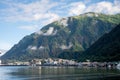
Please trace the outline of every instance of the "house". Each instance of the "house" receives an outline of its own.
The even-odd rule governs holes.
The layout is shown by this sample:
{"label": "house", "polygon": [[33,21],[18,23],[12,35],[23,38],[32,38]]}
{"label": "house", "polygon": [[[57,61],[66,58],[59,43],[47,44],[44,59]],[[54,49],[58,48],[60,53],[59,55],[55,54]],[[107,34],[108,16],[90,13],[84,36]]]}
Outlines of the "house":
{"label": "house", "polygon": [[41,60],[39,59],[34,59],[29,63],[32,65],[37,66],[42,65]]}
{"label": "house", "polygon": [[58,64],[58,61],[54,61],[53,64],[56,65]]}
{"label": "house", "polygon": [[2,62],[0,59],[0,64],[1,66]]}
{"label": "house", "polygon": [[76,62],[72,60],[69,60],[68,65],[76,65]]}
{"label": "house", "polygon": [[83,62],[81,63],[83,66],[90,67],[92,66],[92,63],[90,62]]}

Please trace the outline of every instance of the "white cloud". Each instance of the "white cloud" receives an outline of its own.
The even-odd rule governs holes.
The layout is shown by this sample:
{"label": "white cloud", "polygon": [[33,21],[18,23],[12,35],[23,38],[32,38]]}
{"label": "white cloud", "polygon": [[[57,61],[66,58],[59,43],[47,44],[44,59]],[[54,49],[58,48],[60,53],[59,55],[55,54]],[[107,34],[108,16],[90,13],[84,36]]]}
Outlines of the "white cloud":
{"label": "white cloud", "polygon": [[36,32],[35,33],[35,34],[42,35],[44,33],[40,30]]}
{"label": "white cloud", "polygon": [[86,9],[86,12],[91,12],[91,11],[95,12],[99,12],[108,14],[112,14],[119,13],[120,11],[120,6],[116,5],[118,4],[115,5],[114,3],[103,1],[104,2],[100,2],[96,4],[93,4]]}
{"label": "white cloud", "polygon": [[1,18],[3,18],[2,20],[4,19],[8,21],[36,21],[44,19],[49,18],[52,16],[52,17],[56,18],[56,16],[59,16],[57,14],[53,13],[48,13],[49,10],[57,5],[57,4],[56,2],[52,2],[49,0],[43,0],[39,1],[35,1],[27,4],[23,3],[16,3],[12,1],[10,2],[4,1],[2,2],[8,6],[6,9],[1,9],[0,12],[5,16]]}
{"label": "white cloud", "polygon": [[119,5],[120,1],[120,0],[114,0],[114,5],[119,6],[120,7]]}
{"label": "white cloud", "polygon": [[74,14],[72,15],[80,15],[78,14],[83,13],[86,7],[85,3],[81,2],[77,2],[70,4],[71,8],[70,7],[69,13],[70,15]]}
{"label": "white cloud", "polygon": [[42,24],[45,25],[57,20],[60,19],[60,16],[54,13],[48,13],[44,14],[44,21],[41,21]]}
{"label": "white cloud", "polygon": [[37,14],[33,15],[33,16],[35,20],[39,20],[39,19],[43,18],[44,15],[42,14]]}
{"label": "white cloud", "polygon": [[70,4],[69,15],[77,15],[82,14],[86,12],[98,12],[108,14],[113,14],[120,13],[120,5],[118,4],[120,1],[116,0],[114,2],[114,3],[106,1],[96,2],[98,3],[93,3],[89,5],[86,5],[86,3],[81,1],[79,2],[77,2]]}
{"label": "white cloud", "polygon": [[91,0],[84,0],[84,4],[85,3],[87,4],[91,2]]}
{"label": "white cloud", "polygon": [[92,0],[87,0],[75,2],[75,1],[69,2],[71,1],[61,0],[60,2],[56,2],[51,0],[38,0],[30,2],[31,3],[14,2],[11,0],[12,1],[7,1],[4,0],[0,2],[8,7],[4,8],[1,8],[0,11],[0,18],[1,16],[0,21],[1,21],[5,20],[10,22],[11,21],[16,22],[16,21],[20,22],[18,21],[29,22],[37,22],[43,26],[48,24],[54,21],[60,19],[58,18],[63,17],[77,15],[87,12],[99,12],[103,13],[110,14],[120,13],[120,4],[119,6],[120,1],[118,0],[114,0],[114,2],[113,3],[107,0],[108,1],[100,1],[96,3],[92,2]]}
{"label": "white cloud", "polygon": [[36,25],[32,25],[28,26],[19,26],[20,29],[31,31],[35,31],[39,29],[40,28]]}

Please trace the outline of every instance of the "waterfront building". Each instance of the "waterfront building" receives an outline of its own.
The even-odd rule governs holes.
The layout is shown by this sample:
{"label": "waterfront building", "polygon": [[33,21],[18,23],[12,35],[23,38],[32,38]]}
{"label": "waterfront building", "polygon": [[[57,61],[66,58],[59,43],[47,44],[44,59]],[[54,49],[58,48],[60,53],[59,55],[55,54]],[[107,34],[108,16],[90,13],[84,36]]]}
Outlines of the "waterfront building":
{"label": "waterfront building", "polygon": [[56,65],[58,64],[58,61],[54,61],[53,64]]}
{"label": "waterfront building", "polygon": [[32,65],[41,65],[42,64],[41,59],[34,59],[29,63]]}
{"label": "waterfront building", "polygon": [[1,66],[2,62],[0,59],[0,64]]}

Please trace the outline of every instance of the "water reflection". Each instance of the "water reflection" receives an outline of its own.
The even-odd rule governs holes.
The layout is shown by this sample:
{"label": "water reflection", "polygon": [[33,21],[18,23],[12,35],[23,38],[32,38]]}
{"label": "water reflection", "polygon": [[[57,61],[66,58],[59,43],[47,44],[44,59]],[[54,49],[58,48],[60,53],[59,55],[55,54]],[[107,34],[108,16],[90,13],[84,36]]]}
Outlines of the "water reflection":
{"label": "water reflection", "polygon": [[3,71],[1,72],[0,73],[0,78],[1,78],[0,80],[104,80],[102,79],[107,80],[118,80],[120,77],[120,70],[116,69],[99,68],[86,68],[70,67],[59,67],[51,66],[53,67],[48,66],[38,67],[34,67],[26,66],[22,67],[22,66],[17,67],[13,66],[15,67],[0,67],[0,71]]}

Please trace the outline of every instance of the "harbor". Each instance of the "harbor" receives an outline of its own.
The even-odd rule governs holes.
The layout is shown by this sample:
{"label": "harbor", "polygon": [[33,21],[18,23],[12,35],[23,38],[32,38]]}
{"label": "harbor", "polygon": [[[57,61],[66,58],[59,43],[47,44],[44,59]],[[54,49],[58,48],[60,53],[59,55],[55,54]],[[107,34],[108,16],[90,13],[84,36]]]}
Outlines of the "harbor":
{"label": "harbor", "polygon": [[27,62],[27,61],[22,62],[22,61],[9,62],[5,64],[1,62],[3,61],[0,60],[0,66],[34,66],[32,67],[37,66],[71,66],[86,67],[93,67],[98,68],[99,67],[112,68],[116,68],[120,69],[120,62],[90,62],[90,60],[86,60],[86,62],[78,62],[74,60],[61,59],[57,58],[58,59],[53,58],[55,59],[49,58],[45,59],[34,59]]}

